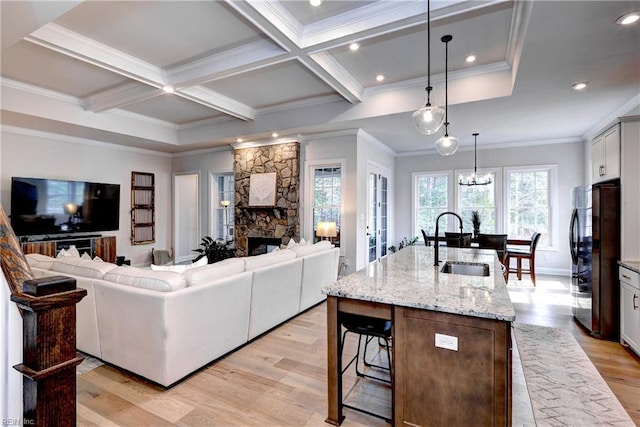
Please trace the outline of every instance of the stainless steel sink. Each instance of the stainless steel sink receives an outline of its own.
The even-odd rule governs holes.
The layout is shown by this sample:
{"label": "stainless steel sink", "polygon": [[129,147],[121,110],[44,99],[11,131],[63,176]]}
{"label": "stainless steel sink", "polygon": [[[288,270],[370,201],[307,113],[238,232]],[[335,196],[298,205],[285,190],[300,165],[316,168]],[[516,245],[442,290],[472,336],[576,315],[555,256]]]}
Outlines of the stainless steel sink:
{"label": "stainless steel sink", "polygon": [[489,264],[481,263],[466,262],[462,262],[446,261],[440,271],[443,273],[476,276],[490,276]]}

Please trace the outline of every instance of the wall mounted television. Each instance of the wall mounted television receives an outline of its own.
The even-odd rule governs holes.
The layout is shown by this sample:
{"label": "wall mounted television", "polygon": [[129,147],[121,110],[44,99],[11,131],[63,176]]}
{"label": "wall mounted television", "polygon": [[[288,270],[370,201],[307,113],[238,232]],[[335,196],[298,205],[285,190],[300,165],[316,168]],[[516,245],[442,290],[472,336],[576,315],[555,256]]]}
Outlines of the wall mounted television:
{"label": "wall mounted television", "polygon": [[11,187],[11,225],[17,236],[59,234],[64,233],[93,232],[118,230],[119,226],[120,196],[120,185],[88,182],[35,178],[13,177]]}

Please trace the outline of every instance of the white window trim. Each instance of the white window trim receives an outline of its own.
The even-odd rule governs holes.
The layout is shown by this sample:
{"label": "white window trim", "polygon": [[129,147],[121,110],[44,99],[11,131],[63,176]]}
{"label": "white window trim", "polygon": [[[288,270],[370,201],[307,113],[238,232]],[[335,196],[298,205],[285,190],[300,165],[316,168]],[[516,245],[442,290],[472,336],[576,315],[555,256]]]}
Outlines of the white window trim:
{"label": "white window trim", "polygon": [[551,242],[547,245],[539,245],[537,249],[538,250],[559,252],[559,234],[558,203],[558,164],[544,164],[542,165],[531,165],[515,167],[504,167],[504,182],[505,192],[504,196],[505,200],[503,211],[504,218],[508,218],[508,205],[507,201],[510,200],[510,187],[508,181],[510,172],[520,172],[548,170],[550,179],[550,191],[549,200],[550,218],[551,222],[550,226],[551,234]]}
{"label": "white window trim", "polygon": [[[209,189],[208,196],[209,208],[207,213],[208,217],[208,226],[209,230],[208,235],[212,237],[217,234],[218,224],[217,216],[214,212],[218,212],[219,204],[218,196],[219,190],[217,180],[218,176],[225,175],[234,174],[234,170],[232,170],[209,172]],[[232,205],[229,209],[234,209]]]}
{"label": "white window trim", "polygon": [[[421,172],[416,172],[412,173],[412,235],[417,236],[424,241],[421,230],[418,226],[417,221],[418,217],[417,206],[417,180],[419,177],[440,176],[446,175],[448,179],[447,184],[447,196],[449,205],[447,206],[447,210],[451,211],[455,211],[455,203],[454,177],[454,170],[443,170],[445,171]],[[447,220],[447,228],[454,225],[453,220],[450,216]]]}
{"label": "white window trim", "polygon": [[[313,201],[314,189],[313,182],[314,170],[321,168],[340,167],[341,173],[341,189],[340,212],[341,224],[344,225],[344,213],[346,181],[346,159],[342,158],[335,159],[315,160],[305,161],[305,175],[303,179],[303,186],[305,195],[303,204],[300,208],[301,230],[302,237],[309,241],[313,241]],[[344,238],[344,233],[340,232],[340,255],[345,256],[347,242]]]}
{"label": "white window trim", "polygon": [[[489,173],[493,173],[495,177],[494,186],[494,201],[496,213],[496,228],[495,233],[500,233],[500,230],[505,230],[504,209],[503,178],[503,168],[483,168],[477,170],[477,173],[481,175]],[[454,174],[455,180],[455,207],[454,212],[458,212],[460,210],[461,202],[460,198],[461,194],[459,182],[460,175],[468,176],[473,173],[473,169],[456,169]]]}

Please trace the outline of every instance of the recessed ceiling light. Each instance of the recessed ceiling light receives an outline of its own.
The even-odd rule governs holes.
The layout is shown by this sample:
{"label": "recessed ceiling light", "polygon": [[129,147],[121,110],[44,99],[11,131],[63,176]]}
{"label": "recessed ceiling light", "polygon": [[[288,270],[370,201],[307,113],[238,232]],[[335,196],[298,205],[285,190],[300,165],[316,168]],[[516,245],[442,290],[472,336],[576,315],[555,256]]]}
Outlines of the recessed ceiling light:
{"label": "recessed ceiling light", "polygon": [[465,60],[467,63],[471,63],[475,61],[477,59],[476,55],[470,54],[472,55],[468,55]]}
{"label": "recessed ceiling light", "polygon": [[239,143],[243,142],[243,139],[242,138],[238,138],[235,140]]}
{"label": "recessed ceiling light", "polygon": [[573,89],[578,91],[582,90],[586,88],[588,83],[586,82],[579,82],[572,85],[572,87]]}
{"label": "recessed ceiling light", "polygon": [[322,2],[322,0],[311,0],[309,1],[310,5],[311,5],[315,7],[320,6]]}
{"label": "recessed ceiling light", "polygon": [[273,138],[277,138],[279,135],[278,133],[274,132],[273,131],[272,136]]}
{"label": "recessed ceiling light", "polygon": [[385,76],[382,74],[378,74],[376,77],[376,81],[381,82],[385,79]]}
{"label": "recessed ceiling light", "polygon": [[164,85],[166,86],[162,86],[162,90],[166,93],[173,93],[174,91],[174,87],[169,85]]}
{"label": "recessed ceiling light", "polygon": [[636,22],[640,19],[640,11],[635,11],[626,14],[620,17],[616,20],[616,23],[622,25],[630,25]]}
{"label": "recessed ceiling light", "polygon": [[349,49],[352,51],[357,51],[359,49],[360,45],[359,43],[354,42],[349,45]]}

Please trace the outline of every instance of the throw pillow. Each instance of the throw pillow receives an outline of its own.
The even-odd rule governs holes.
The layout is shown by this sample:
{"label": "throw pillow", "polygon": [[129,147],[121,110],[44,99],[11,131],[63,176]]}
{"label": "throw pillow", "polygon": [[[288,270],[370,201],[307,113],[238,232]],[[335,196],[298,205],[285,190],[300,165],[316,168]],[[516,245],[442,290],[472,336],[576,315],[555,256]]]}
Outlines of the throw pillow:
{"label": "throw pillow", "polygon": [[80,254],[78,250],[75,245],[70,245],[66,252],[66,256],[70,256],[76,258],[80,258]]}
{"label": "throw pillow", "polygon": [[92,259],[90,255],[86,252],[84,252],[80,257],[81,259],[85,259],[90,260]]}
{"label": "throw pillow", "polygon": [[93,261],[102,262],[104,262],[100,257],[96,256],[93,259]]}
{"label": "throw pillow", "polygon": [[286,247],[287,249],[291,249],[293,247],[297,245],[297,244],[293,238],[291,238],[288,243]]}
{"label": "throw pillow", "polygon": [[66,255],[66,251],[65,249],[61,249],[56,256],[56,258],[62,258],[66,256],[68,255]]}
{"label": "throw pillow", "polygon": [[300,246],[302,246],[306,245],[306,243],[305,239],[301,237],[299,243]]}

